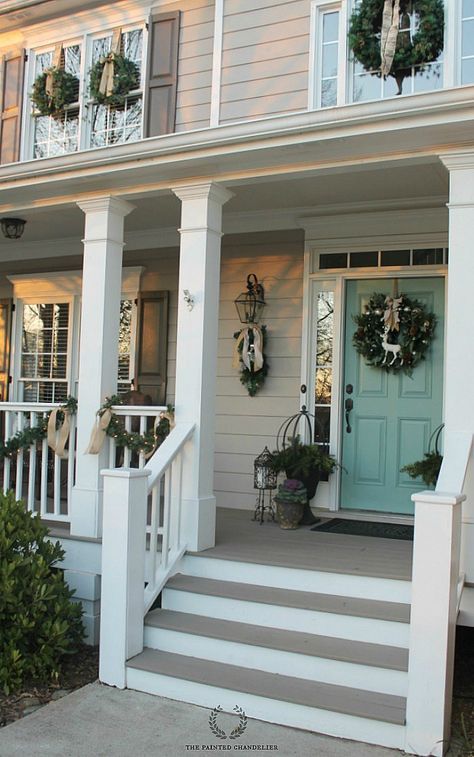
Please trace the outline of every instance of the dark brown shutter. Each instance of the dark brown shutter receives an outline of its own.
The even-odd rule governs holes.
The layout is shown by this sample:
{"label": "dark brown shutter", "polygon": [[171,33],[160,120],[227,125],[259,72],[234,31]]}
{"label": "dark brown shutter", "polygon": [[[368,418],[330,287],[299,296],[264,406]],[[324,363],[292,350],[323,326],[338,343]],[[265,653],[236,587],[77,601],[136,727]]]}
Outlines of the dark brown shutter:
{"label": "dark brown shutter", "polygon": [[22,51],[17,53],[3,57],[1,91],[1,114],[0,137],[0,163],[4,164],[18,161],[20,156],[20,137],[24,65],[26,52]]}
{"label": "dark brown shutter", "polygon": [[147,73],[145,90],[145,138],[173,132],[175,127],[176,99],[178,64],[178,53],[180,12],[171,12],[152,16],[149,21],[149,35]]}
{"label": "dark brown shutter", "polygon": [[0,401],[7,401],[9,392],[9,378],[10,356],[11,324],[12,299],[0,299]]}
{"label": "dark brown shutter", "polygon": [[135,387],[144,394],[150,395],[154,404],[164,405],[166,400],[167,358],[168,316],[168,292],[144,292],[139,295],[138,302],[138,331],[137,338]]}

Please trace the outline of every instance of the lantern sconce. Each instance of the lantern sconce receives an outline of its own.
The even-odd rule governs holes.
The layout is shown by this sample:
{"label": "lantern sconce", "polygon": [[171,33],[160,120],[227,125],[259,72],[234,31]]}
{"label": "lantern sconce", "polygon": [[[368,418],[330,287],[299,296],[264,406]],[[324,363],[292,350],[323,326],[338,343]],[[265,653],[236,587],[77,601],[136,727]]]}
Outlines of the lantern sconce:
{"label": "lantern sconce", "polygon": [[236,307],[240,322],[244,324],[257,324],[261,319],[265,305],[264,294],[264,287],[259,283],[256,274],[249,274],[247,277],[247,291],[241,292],[234,302]]}
{"label": "lantern sconce", "polygon": [[[275,513],[272,501],[272,490],[276,489],[277,485],[277,476],[273,464],[274,458],[266,446],[263,451],[254,461],[254,488],[258,490],[257,500],[253,520],[258,521],[261,525],[264,521],[264,514],[267,510],[268,516],[268,520],[275,520]],[[267,504],[265,496],[267,492]]]}
{"label": "lantern sconce", "polygon": [[10,239],[18,239],[22,236],[26,222],[25,220],[17,218],[1,218],[0,223],[1,229],[4,237]]}
{"label": "lantern sconce", "polygon": [[189,290],[185,289],[183,292],[184,300],[189,311],[192,311],[193,308],[195,303],[194,298],[191,294]]}

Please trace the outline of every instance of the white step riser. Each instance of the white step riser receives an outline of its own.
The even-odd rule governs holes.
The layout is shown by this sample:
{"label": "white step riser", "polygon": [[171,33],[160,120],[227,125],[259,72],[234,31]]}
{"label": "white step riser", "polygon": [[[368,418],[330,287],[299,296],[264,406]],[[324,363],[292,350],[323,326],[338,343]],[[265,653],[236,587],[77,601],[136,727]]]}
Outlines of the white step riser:
{"label": "white step riser", "polygon": [[[401,750],[404,746],[406,728],[402,726],[355,717],[238,692],[129,668],[127,672],[127,687],[148,693],[198,705],[211,709],[219,705],[227,712],[231,712],[236,705],[243,708],[247,717],[338,737],[375,744]],[[246,734],[254,740],[258,738],[258,729],[249,721]],[[210,713],[203,710],[203,725],[207,722]],[[214,738],[210,731],[210,740]]]}
{"label": "white step riser", "polygon": [[378,668],[272,649],[164,629],[145,627],[145,646],[155,649],[269,672],[316,681],[406,697],[408,684],[407,672]]}
{"label": "white step riser", "polygon": [[162,608],[171,610],[257,625],[265,624],[271,627],[372,643],[385,644],[408,649],[409,639],[409,625],[402,623],[321,612],[303,609],[298,609],[199,594],[165,588],[162,597]]}
{"label": "white step riser", "polygon": [[395,602],[411,603],[411,583],[407,581],[317,571],[293,569],[267,565],[259,565],[242,562],[215,559],[185,555],[179,567],[179,572],[189,575],[220,580],[226,580],[279,588],[330,594],[334,595]]}

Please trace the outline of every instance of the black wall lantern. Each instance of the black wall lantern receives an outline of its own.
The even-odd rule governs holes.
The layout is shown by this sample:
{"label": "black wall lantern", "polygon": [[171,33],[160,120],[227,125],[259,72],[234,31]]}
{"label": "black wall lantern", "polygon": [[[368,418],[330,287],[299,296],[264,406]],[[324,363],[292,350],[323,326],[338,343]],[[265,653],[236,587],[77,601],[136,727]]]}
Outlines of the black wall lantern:
{"label": "black wall lantern", "polygon": [[17,218],[0,218],[0,224],[4,237],[11,239],[18,239],[22,236],[26,222],[25,220]]}
{"label": "black wall lantern", "polygon": [[257,324],[261,319],[265,305],[264,296],[264,291],[263,286],[259,283],[255,274],[249,274],[247,277],[247,291],[240,294],[235,301],[236,308],[239,316],[240,322],[244,324]]}

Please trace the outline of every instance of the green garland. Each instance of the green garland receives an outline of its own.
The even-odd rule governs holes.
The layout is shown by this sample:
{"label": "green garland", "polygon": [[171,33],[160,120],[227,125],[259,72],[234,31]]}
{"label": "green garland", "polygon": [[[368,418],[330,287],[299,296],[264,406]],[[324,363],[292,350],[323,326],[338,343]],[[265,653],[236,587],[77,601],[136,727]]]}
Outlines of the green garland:
{"label": "green garland", "polygon": [[[411,75],[412,66],[418,66],[420,71],[428,64],[437,60],[443,50],[444,38],[444,7],[443,0],[413,0],[412,4],[419,20],[419,26],[411,39],[408,31],[399,30],[396,49],[390,74],[397,82],[400,94],[404,78]],[[359,6],[353,11],[350,21],[348,39],[355,60],[363,66],[365,70],[376,76],[381,77],[381,58],[380,43],[384,0],[362,0]],[[411,3],[406,0],[400,0],[400,13],[401,19]]]}
{"label": "green garland", "polygon": [[102,58],[94,64],[90,72],[90,93],[92,98],[101,105],[107,105],[117,107],[122,107],[125,103],[126,98],[132,90],[139,87],[140,77],[140,72],[138,66],[132,61],[121,54],[109,53],[113,57],[114,65],[114,80],[113,92],[108,96],[100,92],[100,85],[106,58]]}
{"label": "green garland", "polygon": [[386,355],[382,342],[384,335],[384,313],[386,309],[386,295],[382,293],[374,293],[366,306],[364,313],[352,316],[358,328],[353,336],[353,344],[357,352],[366,359],[367,365],[384,368],[388,371],[396,372],[403,370],[407,375],[411,375],[413,369],[425,356],[432,341],[436,323],[436,318],[433,313],[427,312],[423,304],[419,301],[410,299],[404,295],[400,295],[400,304],[398,311],[400,331],[389,331],[389,342],[400,345],[400,351],[394,363],[390,367],[392,357],[383,365]]}
{"label": "green garland", "polygon": [[[156,429],[148,431],[143,434],[136,432],[129,432],[125,429],[123,419],[115,414],[112,409],[115,406],[120,406],[126,404],[125,400],[120,395],[114,395],[106,399],[97,414],[101,417],[105,410],[111,410],[112,417],[106,430],[107,435],[115,440],[116,445],[120,447],[125,447],[136,453],[144,452],[146,454],[152,452],[156,447],[160,446],[170,432],[171,428],[169,418],[161,417]],[[167,409],[168,414],[172,415],[174,412],[174,407],[168,404]]]}
{"label": "green garland", "polygon": [[[79,81],[77,77],[67,72],[61,68],[47,69],[36,77],[31,95],[31,100],[37,111],[43,116],[58,116],[63,114],[65,107],[78,100],[79,86]],[[48,73],[52,73],[53,81],[53,92],[51,97],[46,92],[46,82]]]}
{"label": "green garland", "polygon": [[[263,386],[270,366],[269,365],[265,354],[263,351],[263,365],[260,370],[256,371],[249,370],[242,360],[240,362],[240,381],[247,389],[249,396],[254,397]],[[267,327],[264,325],[260,327],[264,346],[266,339]],[[233,335],[235,339],[239,338],[241,331],[236,331]],[[240,355],[242,352],[243,344],[241,343],[238,348]],[[250,338],[250,344],[252,344],[253,337],[251,333]]]}
{"label": "green garland", "polygon": [[[34,426],[29,427],[17,432],[14,436],[7,440],[0,441],[0,462],[6,458],[10,458],[20,450],[28,450],[31,446],[44,440],[47,436],[47,430],[49,418],[51,411],[45,417],[41,418],[39,422]],[[70,414],[76,415],[77,411],[77,399],[69,395],[67,399],[61,407],[56,419],[57,427],[61,424],[64,419],[64,414],[62,411],[68,410]]]}
{"label": "green garland", "polygon": [[435,486],[437,482],[443,459],[443,456],[438,453],[440,452],[433,451],[424,454],[424,458],[411,464],[406,465],[399,470],[402,472],[406,472],[413,479],[420,477],[427,486]]}

